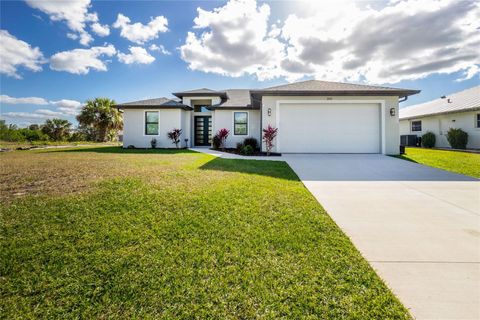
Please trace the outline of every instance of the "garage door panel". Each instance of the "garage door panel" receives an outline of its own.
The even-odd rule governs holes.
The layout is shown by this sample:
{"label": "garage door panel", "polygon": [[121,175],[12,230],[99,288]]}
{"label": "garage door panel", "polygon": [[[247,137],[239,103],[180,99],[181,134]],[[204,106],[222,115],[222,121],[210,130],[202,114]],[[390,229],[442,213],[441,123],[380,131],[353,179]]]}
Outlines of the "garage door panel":
{"label": "garage door panel", "polygon": [[378,104],[281,104],[279,108],[279,152],[334,153],[380,153],[380,108]]}

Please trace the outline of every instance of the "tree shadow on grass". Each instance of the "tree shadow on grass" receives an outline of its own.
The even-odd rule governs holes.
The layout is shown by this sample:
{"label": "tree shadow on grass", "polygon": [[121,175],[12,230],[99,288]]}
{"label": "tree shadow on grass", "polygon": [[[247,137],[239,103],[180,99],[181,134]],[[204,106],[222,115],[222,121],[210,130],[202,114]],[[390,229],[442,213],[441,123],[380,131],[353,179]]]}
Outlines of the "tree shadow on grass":
{"label": "tree shadow on grass", "polygon": [[67,149],[52,149],[47,151],[54,152],[76,153],[83,152],[104,153],[127,154],[186,154],[190,153],[193,154],[198,152],[187,149],[150,149],[152,148],[146,149],[127,149],[120,146],[107,146],[103,147],[86,147]]}
{"label": "tree shadow on grass", "polygon": [[251,160],[235,159],[226,159],[218,157],[204,164],[199,168],[202,170],[211,170],[242,173],[253,174],[295,181],[300,181],[298,177],[289,166],[286,162],[280,161]]}

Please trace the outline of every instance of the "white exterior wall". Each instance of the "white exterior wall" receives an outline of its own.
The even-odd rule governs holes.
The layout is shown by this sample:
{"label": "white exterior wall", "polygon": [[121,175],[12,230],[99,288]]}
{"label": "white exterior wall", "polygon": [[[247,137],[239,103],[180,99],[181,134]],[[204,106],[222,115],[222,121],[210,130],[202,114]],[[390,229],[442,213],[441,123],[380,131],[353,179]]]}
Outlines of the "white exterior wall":
{"label": "white exterior wall", "polygon": [[[275,128],[277,125],[277,103],[280,104],[280,101],[317,101],[324,101],[332,104],[336,101],[355,102],[355,101],[367,103],[367,101],[378,103],[381,109],[381,150],[382,153],[392,155],[398,155],[400,142],[399,133],[398,106],[398,97],[392,96],[307,96],[264,96],[262,99],[262,128],[266,128],[269,124]],[[395,116],[390,115],[390,108],[395,108]],[[276,142],[272,151],[277,153]],[[268,117],[268,109],[271,109],[271,115]],[[262,141],[262,150],[265,150],[265,145]],[[277,135],[281,136],[281,127]]]}
{"label": "white exterior wall", "polygon": [[[130,144],[138,148],[151,148],[150,142],[154,137],[157,141],[157,148],[176,148],[167,137],[167,132],[168,132],[175,128],[179,128],[184,131],[190,126],[184,126],[187,122],[181,120],[188,118],[188,112],[181,109],[125,109],[123,113],[124,125],[124,130],[123,146],[127,148]],[[145,111],[155,111],[159,112],[159,135],[145,135]],[[182,146],[184,146],[184,136],[182,133]]]}
{"label": "white exterior wall", "polygon": [[[243,142],[244,138],[251,137],[256,138],[259,143],[261,142],[260,135],[260,110],[245,110],[241,109],[233,110],[218,110],[218,109],[214,111],[214,118],[212,118],[212,136],[216,134],[217,131],[223,128],[229,129],[230,133],[226,141],[226,148],[235,148],[238,142]],[[234,112],[248,112],[248,135],[234,135]]]}
{"label": "white exterior wall", "polygon": [[[480,128],[476,128],[476,115],[480,113],[480,111],[471,111],[469,112],[462,112],[416,118],[412,119],[400,120],[400,135],[414,134],[419,137],[428,132],[434,133],[436,137],[436,142],[435,147],[446,148],[450,148],[450,146],[445,135],[450,128],[458,128],[468,133],[468,141],[467,148],[480,149]],[[422,121],[422,131],[411,131],[411,121]]]}

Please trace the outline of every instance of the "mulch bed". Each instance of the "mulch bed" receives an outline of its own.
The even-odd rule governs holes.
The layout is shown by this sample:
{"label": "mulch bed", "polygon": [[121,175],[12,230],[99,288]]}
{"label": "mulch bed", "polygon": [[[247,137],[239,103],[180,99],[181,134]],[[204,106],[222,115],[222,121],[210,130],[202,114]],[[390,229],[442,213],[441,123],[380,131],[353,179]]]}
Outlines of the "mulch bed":
{"label": "mulch bed", "polygon": [[[267,156],[267,153],[262,151],[257,150],[252,154],[249,155],[245,155],[241,153],[235,148],[228,148],[224,149],[210,149],[212,150],[225,152],[229,153],[234,154],[245,156]],[[281,153],[279,153],[271,152],[269,156],[281,156]]]}

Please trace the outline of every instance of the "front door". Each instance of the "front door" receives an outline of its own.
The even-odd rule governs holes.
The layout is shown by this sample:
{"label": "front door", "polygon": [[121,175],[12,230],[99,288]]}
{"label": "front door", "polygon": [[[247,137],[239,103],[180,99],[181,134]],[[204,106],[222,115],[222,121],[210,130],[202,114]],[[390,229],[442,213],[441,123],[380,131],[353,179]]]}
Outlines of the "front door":
{"label": "front door", "polygon": [[212,125],[211,116],[195,116],[194,119],[195,127],[194,138],[194,142],[195,146],[210,146],[211,144],[211,135]]}

